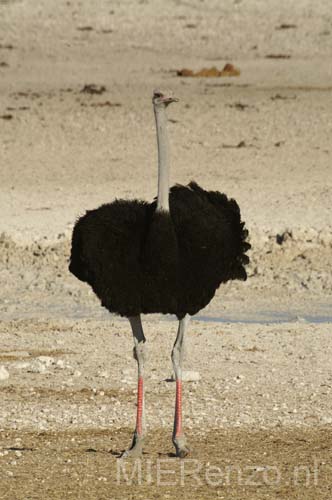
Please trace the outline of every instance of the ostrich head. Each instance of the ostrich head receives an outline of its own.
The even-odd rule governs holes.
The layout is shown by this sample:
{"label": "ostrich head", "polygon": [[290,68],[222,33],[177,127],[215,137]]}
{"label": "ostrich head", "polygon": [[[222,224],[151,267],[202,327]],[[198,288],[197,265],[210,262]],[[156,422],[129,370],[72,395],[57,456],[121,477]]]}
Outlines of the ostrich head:
{"label": "ostrich head", "polygon": [[160,108],[160,107],[164,108],[168,106],[170,103],[174,102],[178,102],[179,98],[173,97],[172,92],[168,91],[163,91],[159,89],[154,89],[153,94],[152,101],[155,108]]}

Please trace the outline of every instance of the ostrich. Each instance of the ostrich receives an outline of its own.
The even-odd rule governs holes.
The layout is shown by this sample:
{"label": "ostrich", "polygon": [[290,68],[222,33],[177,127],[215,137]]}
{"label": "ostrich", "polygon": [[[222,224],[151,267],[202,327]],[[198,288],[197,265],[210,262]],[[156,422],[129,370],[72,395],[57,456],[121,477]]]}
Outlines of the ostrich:
{"label": "ostrich", "polygon": [[158,154],[158,196],[151,204],[145,201],[117,199],[94,210],[89,211],[77,221],[73,229],[71,255],[69,270],[80,280],[89,284],[105,308],[129,319],[134,339],[134,355],[138,368],[137,408],[136,425],[130,448],[123,453],[124,457],[141,455],[145,433],[144,388],[145,339],[140,315],[150,313],[174,314],[180,322],[171,356],[176,382],[175,410],[172,440],[178,457],[185,457],[189,451],[182,425],[182,366],[184,339],[189,317],[195,314],[210,302],[220,284],[234,279],[247,280],[245,266],[249,261],[246,251],[251,247],[246,240],[248,233],[241,221],[239,206],[235,201],[216,191],[205,191],[193,181],[188,186],[176,185],[169,189],[170,154],[168,141],[166,108],[170,103],[179,101],[170,93],[154,90],[152,99],[156,123]]}

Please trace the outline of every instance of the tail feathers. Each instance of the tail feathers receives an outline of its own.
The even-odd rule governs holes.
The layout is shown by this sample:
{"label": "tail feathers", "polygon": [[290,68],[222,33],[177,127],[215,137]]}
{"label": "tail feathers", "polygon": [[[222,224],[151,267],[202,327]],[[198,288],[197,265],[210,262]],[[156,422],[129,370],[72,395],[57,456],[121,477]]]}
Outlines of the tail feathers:
{"label": "tail feathers", "polygon": [[[245,227],[245,223],[241,221],[241,215],[238,203],[233,198],[228,198],[225,194],[218,191],[207,191],[202,188],[195,182],[191,181],[187,187],[191,191],[204,202],[207,202],[215,207],[216,210],[220,210],[228,221],[231,231],[233,242],[231,246],[232,262],[228,270],[226,282],[229,279],[233,279],[246,280],[247,278],[245,267],[249,262],[249,257],[245,254],[251,247],[250,243],[247,241],[248,235],[248,231]],[[175,192],[185,189],[182,185],[176,185],[171,190]]]}
{"label": "tail feathers", "polygon": [[240,226],[240,238],[239,253],[237,257],[234,272],[234,279],[245,281],[247,279],[247,275],[246,271],[245,266],[249,264],[250,260],[246,253],[251,247],[250,243],[246,240],[248,236],[248,231],[245,227],[245,223],[241,221]]}
{"label": "tail feathers", "polygon": [[208,199],[211,204],[221,206],[228,211],[232,212],[233,216],[237,217],[239,224],[240,222],[240,209],[236,201],[231,198],[229,199],[225,194],[218,191],[207,191],[202,188],[195,182],[191,181],[188,186],[189,186],[191,190],[198,194],[206,199]]}

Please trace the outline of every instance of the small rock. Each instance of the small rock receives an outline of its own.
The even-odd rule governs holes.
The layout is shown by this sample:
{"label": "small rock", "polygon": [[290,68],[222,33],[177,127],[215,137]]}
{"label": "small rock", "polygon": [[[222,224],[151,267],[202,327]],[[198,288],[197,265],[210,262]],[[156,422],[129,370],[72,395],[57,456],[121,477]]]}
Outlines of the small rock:
{"label": "small rock", "polygon": [[282,233],[276,235],[276,242],[280,245],[281,245],[285,242],[293,238],[292,231],[288,230],[287,230]]}
{"label": "small rock", "polygon": [[[200,380],[200,376],[199,372],[195,371],[183,371],[182,374],[182,381],[185,382],[196,382]],[[174,372],[170,378],[172,381],[176,381]]]}
{"label": "small rock", "polygon": [[2,365],[1,367],[0,365],[0,381],[3,381],[8,379],[9,377],[9,373],[7,369]]}
{"label": "small rock", "polygon": [[77,378],[81,376],[82,374],[82,372],[78,370],[75,370],[73,373],[73,377]]}
{"label": "small rock", "polygon": [[257,472],[261,472],[266,470],[268,468],[265,466],[257,466],[253,469]]}
{"label": "small rock", "polygon": [[200,373],[196,371],[183,371],[182,376],[182,380],[185,382],[195,382],[200,380]]}
{"label": "small rock", "polygon": [[45,373],[46,371],[46,365],[37,360],[34,360],[30,365],[28,369],[28,372],[31,373]]}
{"label": "small rock", "polygon": [[16,368],[19,369],[25,369],[29,368],[30,364],[29,362],[17,362],[15,365]]}
{"label": "small rock", "polygon": [[61,359],[59,359],[56,363],[57,368],[62,369],[66,368],[65,367],[65,362]]}
{"label": "small rock", "polygon": [[124,384],[130,384],[131,382],[131,380],[125,379],[121,379],[121,383]]}
{"label": "small rock", "polygon": [[133,370],[129,368],[125,368],[127,369],[123,369],[121,372],[123,375],[128,376],[128,375],[131,376],[133,372]]}
{"label": "small rock", "polygon": [[84,85],[84,86],[80,92],[82,93],[93,94],[101,94],[105,92],[106,91],[106,87],[104,85],[88,84],[86,85]]}
{"label": "small rock", "polygon": [[55,359],[53,357],[47,356],[40,356],[36,359],[45,365],[47,367],[52,366],[50,365],[55,364]]}

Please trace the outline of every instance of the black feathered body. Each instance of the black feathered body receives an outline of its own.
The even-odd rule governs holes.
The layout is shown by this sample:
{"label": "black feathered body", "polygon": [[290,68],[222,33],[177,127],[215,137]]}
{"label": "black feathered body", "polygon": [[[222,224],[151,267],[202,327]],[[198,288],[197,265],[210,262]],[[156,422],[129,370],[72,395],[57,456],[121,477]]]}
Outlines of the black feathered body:
{"label": "black feathered body", "polygon": [[117,200],[88,212],[77,221],[73,231],[71,257],[69,269],[79,279],[88,283],[109,311],[128,317],[143,313],[171,313],[181,319],[187,314],[193,315],[209,303],[220,284],[235,279],[246,280],[245,265],[250,261],[245,253],[250,247],[246,240],[248,232],[241,221],[239,207],[235,201],[218,192],[205,191],[193,182],[186,186],[177,185],[171,188],[169,200],[170,212],[157,211],[155,202]]}

